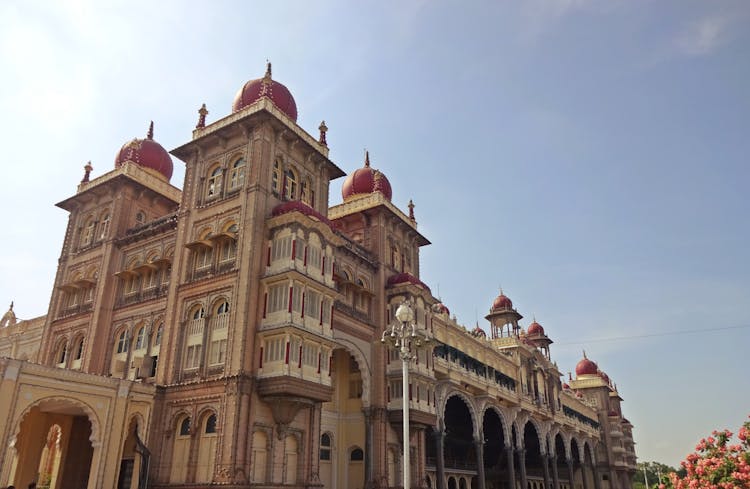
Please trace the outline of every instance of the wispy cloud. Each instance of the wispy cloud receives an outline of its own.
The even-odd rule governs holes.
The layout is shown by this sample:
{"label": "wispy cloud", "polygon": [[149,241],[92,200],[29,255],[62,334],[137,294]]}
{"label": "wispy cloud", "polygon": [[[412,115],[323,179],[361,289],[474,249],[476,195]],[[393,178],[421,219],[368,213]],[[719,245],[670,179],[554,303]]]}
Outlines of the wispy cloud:
{"label": "wispy cloud", "polygon": [[711,15],[685,25],[684,27],[674,40],[674,47],[680,53],[687,56],[701,56],[710,54],[727,42],[730,35],[730,20],[728,16],[722,15]]}

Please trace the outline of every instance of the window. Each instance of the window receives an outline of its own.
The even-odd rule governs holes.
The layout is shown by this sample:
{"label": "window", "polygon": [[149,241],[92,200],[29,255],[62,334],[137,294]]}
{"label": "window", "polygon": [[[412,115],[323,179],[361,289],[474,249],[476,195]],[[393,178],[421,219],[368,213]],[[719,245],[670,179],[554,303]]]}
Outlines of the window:
{"label": "window", "polygon": [[156,331],[154,339],[154,346],[158,346],[161,344],[163,333],[163,323],[160,323]]}
{"label": "window", "polygon": [[83,351],[84,343],[84,339],[80,338],[77,343],[75,347],[74,354],[74,360],[81,360]]}
{"label": "window", "polygon": [[206,420],[204,433],[209,434],[216,433],[217,418],[216,414],[211,414]]}
{"label": "window", "polygon": [[268,312],[271,313],[286,310],[288,306],[287,299],[288,301],[288,288],[286,284],[279,284],[281,285],[276,285],[269,288],[268,299]]}
{"label": "window", "polygon": [[145,348],[146,345],[145,340],[145,327],[141,327],[136,334],[135,350],[139,350]]}
{"label": "window", "polygon": [[331,447],[332,447],[330,434],[325,433],[321,435],[320,444],[320,460],[329,461],[331,460]]}
{"label": "window", "polygon": [[219,250],[220,254],[219,258],[221,262],[225,262],[230,261],[234,259],[236,255],[237,243],[235,239],[229,238],[222,240]]}
{"label": "window", "polygon": [[216,167],[211,173],[208,179],[207,186],[207,192],[206,194],[208,198],[212,198],[217,196],[221,193],[222,175],[222,171],[220,167]]}
{"label": "window", "polygon": [[212,255],[213,249],[207,246],[200,246],[196,252],[195,257],[195,270],[202,270],[207,268],[211,266],[212,262]]}
{"label": "window", "polygon": [[227,301],[223,301],[218,307],[216,311],[216,313],[220,315],[223,314],[228,314],[229,312],[229,304]]}
{"label": "window", "polygon": [[110,220],[111,219],[109,213],[105,213],[102,218],[99,225],[98,240],[104,240],[108,235]]}
{"label": "window", "polygon": [[229,191],[238,189],[243,186],[245,178],[245,172],[246,164],[244,158],[240,158],[233,163],[230,174],[229,185]]}
{"label": "window", "polygon": [[295,200],[297,195],[297,187],[298,183],[296,173],[292,169],[288,169],[285,173],[284,188],[284,197],[289,200]]}
{"label": "window", "polygon": [[144,289],[151,289],[156,287],[158,282],[158,270],[149,268],[145,273],[144,282]]}
{"label": "window", "polygon": [[314,200],[314,192],[312,188],[312,181],[308,178],[302,183],[301,188],[300,197],[303,202],[310,206],[314,208],[315,203]]}
{"label": "window", "polygon": [[305,315],[319,320],[320,315],[321,299],[321,295],[317,292],[311,289],[307,289],[305,299]]}
{"label": "window", "polygon": [[128,337],[127,330],[124,330],[120,335],[118,340],[117,349],[117,353],[125,353],[127,352],[129,348],[128,341]]}
{"label": "window", "polygon": [[60,365],[65,363],[67,355],[67,343],[62,343],[58,348],[56,355],[56,364]]}
{"label": "window", "polygon": [[271,255],[272,261],[275,261],[284,258],[288,259],[291,255],[292,241],[292,236],[288,235],[283,237],[274,239],[272,246],[272,250]]}
{"label": "window", "polygon": [[93,241],[95,230],[96,223],[93,217],[88,218],[83,227],[80,242],[81,247],[89,246]]}
{"label": "window", "polygon": [[293,287],[292,298],[292,311],[300,313],[302,312],[301,306],[302,302],[302,286],[295,283]]}
{"label": "window", "polygon": [[185,417],[180,424],[179,433],[180,436],[188,436],[190,433],[190,417]]}
{"label": "window", "polygon": [[275,160],[272,172],[272,177],[271,188],[273,193],[278,194],[280,191],[281,167],[280,162],[277,160]]}
{"label": "window", "polygon": [[282,337],[276,337],[264,341],[264,363],[269,363],[274,362],[281,361],[285,352],[285,344]]}
{"label": "window", "polygon": [[211,347],[211,353],[209,361],[210,365],[216,365],[223,364],[226,358],[226,353],[227,339],[220,339],[212,342]]}
{"label": "window", "polygon": [[364,457],[363,450],[357,447],[357,448],[353,449],[350,455],[350,461],[363,461]]}
{"label": "window", "polygon": [[194,369],[199,367],[201,358],[202,348],[202,344],[197,344],[188,346],[187,350],[185,366],[186,369]]}
{"label": "window", "polygon": [[143,211],[139,211],[136,215],[135,219],[136,225],[142,225],[144,224],[146,219]]}

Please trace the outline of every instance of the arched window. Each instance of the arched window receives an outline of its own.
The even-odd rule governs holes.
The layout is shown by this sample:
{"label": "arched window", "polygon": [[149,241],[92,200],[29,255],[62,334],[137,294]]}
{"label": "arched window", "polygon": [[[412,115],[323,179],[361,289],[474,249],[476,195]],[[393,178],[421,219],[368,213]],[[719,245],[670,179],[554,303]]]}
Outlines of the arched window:
{"label": "arched window", "polygon": [[266,482],[267,466],[267,453],[268,437],[263,431],[254,431],[252,438],[252,452],[251,461],[252,465],[250,478],[252,483],[261,483]]}
{"label": "arched window", "polygon": [[93,217],[89,217],[86,221],[83,227],[80,242],[80,246],[83,247],[88,246],[92,244],[95,233],[95,229],[96,223]]}
{"label": "arched window", "polygon": [[320,444],[320,460],[327,461],[331,461],[331,451],[332,445],[330,436],[327,432],[321,435]]}
{"label": "arched window", "polygon": [[139,350],[145,348],[146,344],[145,339],[145,327],[140,327],[135,335],[136,337],[134,350]]}
{"label": "arched window", "polygon": [[362,449],[357,447],[351,451],[350,457],[350,461],[362,461],[364,460],[364,456],[363,451]]}
{"label": "arched window", "polygon": [[222,177],[222,171],[221,167],[216,167],[211,173],[208,179],[207,184],[207,188],[206,195],[209,199],[215,197],[219,195],[221,191]]}
{"label": "arched window", "polygon": [[117,347],[117,353],[125,353],[127,352],[129,348],[128,341],[128,335],[127,330],[123,330],[119,337]]}
{"label": "arched window", "polygon": [[179,436],[189,436],[190,434],[190,417],[186,417],[181,421],[179,429]]}
{"label": "arched window", "polygon": [[99,226],[98,239],[103,241],[108,235],[110,223],[111,218],[109,213],[105,213],[101,219]]}
{"label": "arched window", "polygon": [[154,346],[158,346],[161,344],[163,333],[163,327],[164,327],[163,323],[160,323],[156,330],[156,332],[154,338]]}
{"label": "arched window", "polygon": [[66,361],[67,357],[67,342],[61,342],[58,346],[55,356],[55,363],[59,366],[64,365]]}
{"label": "arched window", "polygon": [[301,200],[305,203],[309,205],[310,207],[314,207],[315,203],[315,199],[314,198],[315,194],[312,186],[312,182],[310,178],[306,178],[301,186]]}
{"label": "arched window", "polygon": [[225,314],[229,313],[229,304],[227,301],[223,301],[217,308],[216,312],[218,315]]}
{"label": "arched window", "polygon": [[244,183],[245,177],[245,173],[246,163],[244,158],[239,158],[233,163],[230,174],[229,189],[230,191],[238,189],[242,187]]}
{"label": "arched window", "polygon": [[227,339],[228,337],[227,332],[229,321],[230,304],[226,301],[222,301],[215,309],[215,317],[211,318],[209,361],[209,365],[220,365],[224,363],[226,359]]}
{"label": "arched window", "polygon": [[207,434],[216,433],[217,418],[216,414],[211,414],[206,420],[204,433],[205,432]]}
{"label": "arched window", "polygon": [[136,215],[135,220],[136,225],[142,225],[144,224],[146,219],[145,215],[143,211],[139,211]]}
{"label": "arched window", "polygon": [[281,172],[281,168],[280,161],[276,160],[273,167],[272,174],[271,188],[273,193],[278,194],[280,191]]}
{"label": "arched window", "polygon": [[200,319],[205,317],[205,312],[203,308],[204,307],[197,307],[193,312],[192,318],[195,320]]}
{"label": "arched window", "polygon": [[79,339],[78,340],[75,346],[73,359],[76,360],[81,360],[82,358],[84,343],[84,339],[83,337]]}
{"label": "arched window", "polygon": [[298,182],[296,173],[292,169],[288,169],[285,173],[284,190],[284,197],[289,200],[295,200],[297,195],[297,188]]}

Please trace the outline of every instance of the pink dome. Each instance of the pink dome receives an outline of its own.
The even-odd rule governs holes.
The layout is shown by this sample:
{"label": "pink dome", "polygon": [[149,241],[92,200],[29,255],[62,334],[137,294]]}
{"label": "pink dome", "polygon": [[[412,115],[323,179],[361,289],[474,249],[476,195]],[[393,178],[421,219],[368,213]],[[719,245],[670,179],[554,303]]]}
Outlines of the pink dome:
{"label": "pink dome", "polygon": [[271,79],[271,64],[268,62],[265,76],[262,78],[251,80],[244,84],[236,94],[232,107],[233,112],[236,112],[255,103],[263,97],[267,97],[283,112],[289,117],[296,122],[297,118],[297,108],[295,100],[289,90],[282,84]]}
{"label": "pink dome", "polygon": [[126,161],[131,161],[144,168],[153,170],[164,177],[169,181],[173,172],[173,164],[170,155],[160,144],[153,140],[153,122],[151,122],[146,139],[140,139],[136,138],[122,146],[115,158],[115,169],[120,168]]}
{"label": "pink dome", "polygon": [[356,170],[348,176],[344,182],[342,189],[342,196],[345,202],[356,195],[370,194],[376,192],[380,192],[390,201],[392,197],[392,191],[391,186],[386,176],[378,170],[371,168],[369,158],[369,152],[366,152],[365,167]]}
{"label": "pink dome", "polygon": [[513,308],[512,301],[506,296],[501,291],[500,295],[496,297],[493,303],[491,311],[505,310],[509,310]]}
{"label": "pink dome", "polygon": [[596,363],[590,360],[584,356],[584,358],[577,363],[575,370],[577,376],[584,375],[596,375],[598,371],[598,367]]}
{"label": "pink dome", "polygon": [[535,335],[544,336],[545,332],[543,328],[538,322],[534,321],[529,326],[527,330],[527,334],[530,335]]}

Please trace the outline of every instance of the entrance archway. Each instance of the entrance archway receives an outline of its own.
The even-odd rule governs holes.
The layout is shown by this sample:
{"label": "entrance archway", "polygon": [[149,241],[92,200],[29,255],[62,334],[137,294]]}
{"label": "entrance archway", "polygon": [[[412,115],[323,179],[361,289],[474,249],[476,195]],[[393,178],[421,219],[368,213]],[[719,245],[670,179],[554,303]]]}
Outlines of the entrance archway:
{"label": "entrance archway", "polygon": [[59,488],[76,487],[87,487],[89,479],[94,449],[90,440],[96,427],[92,425],[90,409],[74,400],[56,398],[42,400],[27,410],[21,417],[14,443],[15,452],[11,466],[9,482],[17,487],[26,487],[33,482],[39,487]]}
{"label": "entrance archway", "polygon": [[447,469],[477,470],[476,452],[473,435],[474,431],[473,420],[469,408],[463,399],[458,396],[452,396],[446,401],[444,417],[445,430],[444,451],[444,462]]}

